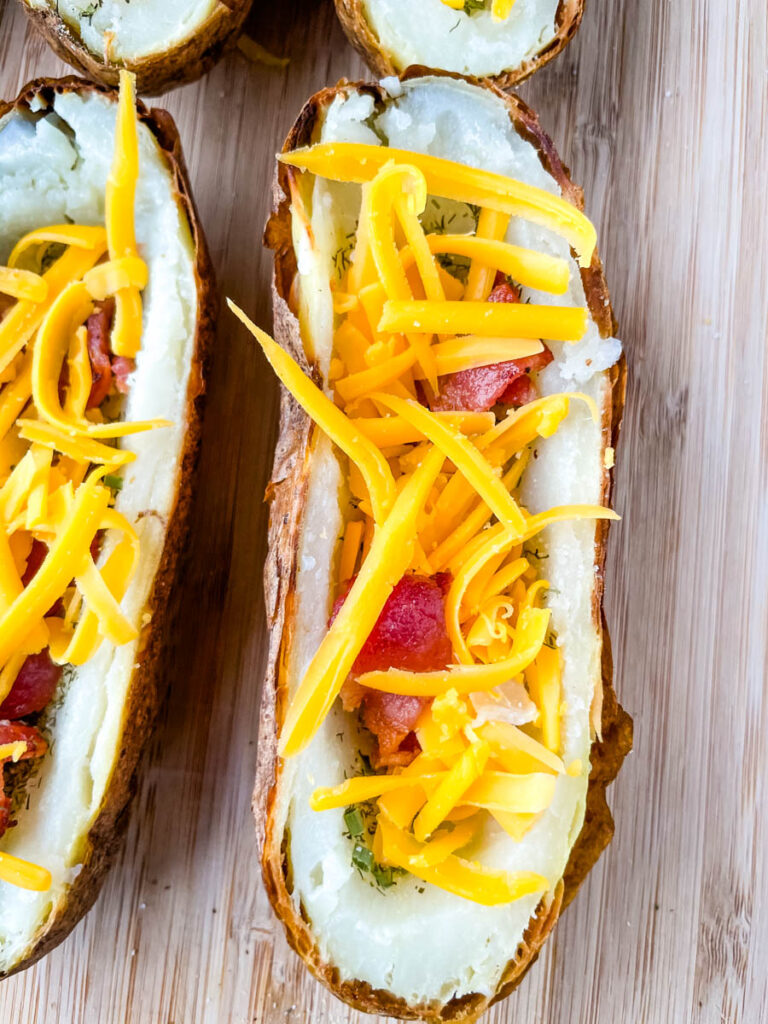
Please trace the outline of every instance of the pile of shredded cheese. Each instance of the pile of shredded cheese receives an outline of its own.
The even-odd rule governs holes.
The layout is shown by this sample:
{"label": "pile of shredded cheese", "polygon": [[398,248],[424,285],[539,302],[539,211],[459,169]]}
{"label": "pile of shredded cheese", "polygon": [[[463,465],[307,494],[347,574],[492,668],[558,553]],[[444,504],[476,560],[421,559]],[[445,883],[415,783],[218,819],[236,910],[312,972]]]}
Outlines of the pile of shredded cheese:
{"label": "pile of shredded cheese", "polygon": [[[285,351],[232,306],[257,339],[283,384],[349,460],[347,481],[352,500],[339,555],[337,582],[355,580],[289,705],[280,736],[279,754],[290,758],[306,746],[329,711],[396,583],[409,571],[430,574],[449,570],[452,580],[446,601],[446,624],[455,662],[441,672],[373,671],[356,677],[360,685],[389,693],[433,698],[415,728],[421,751],[407,767],[352,778],[314,793],[310,804],[317,811],[377,801],[372,853],[379,865],[401,869],[450,892],[490,906],[551,889],[555,881],[534,873],[493,871],[461,854],[479,837],[488,814],[515,840],[521,839],[553,799],[558,774],[583,772],[581,763],[565,765],[560,756],[562,655],[542,601],[547,586],[522,546],[550,523],[573,518],[617,518],[610,509],[593,505],[561,506],[530,516],[515,497],[533,442],[556,432],[575,400],[585,401],[597,420],[593,400],[578,394],[558,394],[536,400],[498,419],[493,412],[432,412],[418,400],[420,391],[436,393],[441,375],[542,352],[542,339],[577,342],[587,329],[587,309],[570,306],[495,303],[487,301],[499,269],[521,284],[562,296],[569,287],[566,261],[502,242],[512,215],[554,230],[570,242],[582,267],[589,266],[596,243],[593,225],[567,201],[527,184],[432,156],[358,143],[322,143],[281,157],[291,167],[337,181],[362,184],[362,199],[351,263],[334,284],[334,352],[329,375],[334,399],[315,386]],[[421,219],[429,194],[480,206],[476,233],[468,235],[425,234]],[[471,259],[466,283],[447,273],[435,257],[446,252]],[[292,190],[293,214],[307,220],[298,189]]]}
{"label": "pile of shredded cheese", "polygon": [[[10,692],[26,658],[47,648],[55,664],[77,666],[89,661],[104,640],[119,646],[137,638],[137,629],[119,606],[138,565],[140,541],[132,524],[113,507],[115,493],[122,484],[120,470],[136,456],[114,444],[118,438],[166,424],[162,421],[129,422],[107,419],[99,408],[86,410],[93,380],[85,324],[97,303],[114,296],[115,311],[110,343],[114,356],[134,357],[140,349],[142,325],[141,291],[147,285],[147,267],[137,251],[134,229],[134,199],[139,170],[137,123],[133,75],[121,71],[114,158],[106,188],[105,227],[65,224],[42,227],[20,238],[0,272],[0,294],[14,300],[0,322],[0,704]],[[48,870],[0,852],[0,879],[28,888],[45,891],[51,882]],[[35,540],[46,544],[47,553],[39,569],[25,587],[21,581]],[[24,750],[0,751],[0,756],[17,760]],[[95,558],[91,548],[98,537],[102,553]]]}

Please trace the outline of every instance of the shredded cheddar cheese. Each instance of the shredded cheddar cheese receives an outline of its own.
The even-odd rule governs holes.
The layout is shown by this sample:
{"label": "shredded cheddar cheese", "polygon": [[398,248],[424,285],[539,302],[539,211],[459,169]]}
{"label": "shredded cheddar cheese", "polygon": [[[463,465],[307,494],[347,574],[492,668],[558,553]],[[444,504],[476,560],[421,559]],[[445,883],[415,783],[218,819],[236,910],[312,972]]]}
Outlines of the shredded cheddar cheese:
{"label": "shredded cheddar cheese", "polygon": [[[477,839],[490,827],[507,842],[520,842],[549,808],[563,779],[584,767],[562,764],[562,658],[547,605],[548,583],[522,545],[544,529],[563,520],[617,518],[610,509],[591,505],[559,506],[531,514],[519,504],[519,484],[538,442],[553,435],[580,400],[599,428],[598,409],[587,395],[560,393],[525,402],[514,412],[430,409],[446,378],[520,360],[516,376],[547,362],[546,341],[579,341],[587,328],[588,312],[580,307],[488,300],[499,271],[519,285],[562,296],[569,290],[569,262],[506,242],[511,218],[524,218],[559,233],[576,249],[582,267],[590,264],[596,237],[591,223],[567,201],[510,179],[432,157],[377,146],[323,143],[282,156],[286,164],[330,179],[361,184],[361,204],[350,266],[333,280],[333,340],[329,378],[333,398],[317,387],[294,359],[230,303],[230,307],[253,334],[285,387],[339,449],[351,506],[338,545],[334,582],[347,594],[290,700],[279,739],[279,755],[289,758],[305,748],[330,710],[398,582],[408,573],[450,572],[443,593],[450,663],[428,672],[392,667],[352,673],[362,691],[424,701],[414,731],[417,751],[397,751],[404,760],[314,791],[309,803],[316,812],[365,807],[372,841],[368,853],[383,869],[399,868],[431,884],[481,904],[494,905],[550,890],[556,881],[531,872],[500,873],[468,858]],[[427,233],[421,221],[429,194],[480,206],[475,235]],[[441,256],[470,260],[465,279],[449,274]],[[512,0],[493,0],[492,15],[498,21],[509,16]]]}
{"label": "shredded cheddar cheese", "polygon": [[[115,315],[109,338],[96,338],[100,359],[137,356],[141,345],[142,316],[141,293],[148,283],[148,268],[137,252],[133,210],[139,171],[138,133],[133,76],[121,71],[112,166],[106,186],[105,226],[86,226],[74,224],[42,226],[19,238],[0,274],[0,292],[16,300],[0,318],[0,701],[9,694],[28,656],[46,650],[55,663],[72,666],[85,664],[105,641],[118,647],[136,640],[142,623],[122,605],[140,558],[139,537],[133,524],[114,508],[116,484],[106,475],[136,459],[135,453],[119,446],[121,437],[169,424],[164,421],[133,422],[124,419],[118,398],[101,395],[90,409],[95,377],[91,364],[89,319],[101,302],[114,297]],[[0,851],[0,880],[42,892],[52,885],[49,871]],[[27,742],[0,745],[0,763],[26,756]],[[35,545],[44,545],[42,561],[29,579],[27,570]],[[64,246],[63,252],[50,262],[49,246]]]}

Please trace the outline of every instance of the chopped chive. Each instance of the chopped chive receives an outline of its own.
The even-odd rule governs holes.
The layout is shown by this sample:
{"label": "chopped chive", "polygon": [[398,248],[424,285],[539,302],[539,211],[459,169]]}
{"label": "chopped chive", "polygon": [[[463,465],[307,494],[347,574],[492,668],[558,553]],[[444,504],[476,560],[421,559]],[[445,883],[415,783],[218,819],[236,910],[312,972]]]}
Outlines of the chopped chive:
{"label": "chopped chive", "polygon": [[385,868],[377,864],[373,868],[373,876],[378,885],[382,888],[388,888],[394,884],[393,873],[392,868],[389,867]]}
{"label": "chopped chive", "polygon": [[109,487],[114,490],[119,491],[122,489],[124,481],[121,477],[112,474],[108,474],[103,477],[103,482]]}
{"label": "chopped chive", "polygon": [[360,843],[355,843],[352,853],[352,861],[353,865],[364,871],[371,871],[374,864],[374,858],[372,850]]}
{"label": "chopped chive", "polygon": [[350,836],[357,838],[363,835],[365,831],[365,825],[361,813],[357,807],[349,807],[344,814],[344,821]]}

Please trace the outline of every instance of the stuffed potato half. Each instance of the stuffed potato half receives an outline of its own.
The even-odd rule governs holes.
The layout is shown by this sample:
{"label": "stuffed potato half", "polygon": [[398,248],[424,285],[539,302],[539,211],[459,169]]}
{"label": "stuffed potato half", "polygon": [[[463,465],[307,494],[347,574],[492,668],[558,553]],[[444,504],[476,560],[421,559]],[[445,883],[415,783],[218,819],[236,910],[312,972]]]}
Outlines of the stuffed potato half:
{"label": "stuffed potato half", "polygon": [[216,312],[214,276],[189,191],[178,135],[169,114],[134,107],[132,77],[125,72],[120,94],[73,78],[34,81],[0,109],[0,299],[0,361],[3,367],[0,391],[0,478],[2,590],[0,597],[0,754],[6,775],[0,820],[0,974],[6,975],[30,965],[63,939],[93,903],[124,826],[137,759],[155,714],[159,693],[156,669],[167,623],[165,614],[183,540],[198,444],[205,364]]}
{"label": "stuffed potato half", "polygon": [[525,79],[560,53],[577,31],[583,12],[583,0],[463,0],[420,0],[419,4],[405,0],[335,0],[338,15],[349,40],[377,75],[396,75],[412,64],[479,77],[490,77],[503,89]]}
{"label": "stuffed potato half", "polygon": [[19,0],[30,19],[59,57],[84,75],[104,84],[116,85],[121,67],[133,71],[137,77],[137,90],[143,94],[156,95],[176,86],[195,80],[207,72],[238,37],[253,0],[142,0],[138,3],[127,0]]}
{"label": "stuffed potato half", "polygon": [[[275,332],[280,348],[254,328],[271,363],[296,399],[285,394],[271,491],[270,548],[265,578],[271,642],[254,804],[266,889],[291,943],[314,974],[342,999],[364,1010],[426,1020],[471,1019],[518,983],[556,919],[613,833],[604,793],[631,744],[631,722],[614,700],[608,647],[601,620],[603,558],[612,455],[623,401],[624,371],[601,265],[581,211],[582,199],[533,114],[515,98],[455,76],[406,75],[388,88],[343,84],[316,94],[305,106],[285,144],[267,242],[275,251]],[[472,469],[491,454],[497,433],[525,424],[513,463],[505,464],[506,498]],[[486,605],[487,622],[461,602],[470,567],[481,550],[486,583],[492,570],[495,594],[514,578],[507,602]],[[397,481],[392,517],[382,516],[375,472],[358,449],[361,434],[379,446]],[[527,607],[548,632],[532,672],[507,659],[529,626],[520,571],[533,591]],[[512,543],[509,499],[527,515],[560,509],[532,542]],[[498,214],[506,188],[531,197],[546,207],[555,196],[556,217]],[[472,334],[493,303],[505,306],[503,338]],[[468,692],[494,663],[509,671],[493,694]],[[543,323],[563,302],[582,311],[578,329]],[[386,546],[395,513],[416,515],[415,535],[400,534]],[[442,304],[391,299],[399,287],[423,294],[442,287]],[[524,249],[527,267],[499,276],[499,259]],[[519,360],[494,363],[476,352],[493,341]],[[556,297],[530,275],[533,264],[557,274]],[[532,416],[557,406],[557,429],[532,427]],[[386,578],[373,611],[367,602],[372,573]],[[561,217],[578,219],[582,238],[563,239]],[[413,270],[415,251],[449,257],[419,265],[422,283]],[[409,507],[415,488],[432,484],[425,506]],[[548,341],[512,341],[527,316],[535,318],[525,336]],[[542,786],[533,802],[505,787]],[[501,778],[504,769],[537,775],[524,783]],[[425,330],[435,331],[430,348],[413,353]],[[393,243],[407,272],[398,285]],[[339,406],[353,426],[352,435],[338,419]],[[389,236],[390,212],[404,219]]]}

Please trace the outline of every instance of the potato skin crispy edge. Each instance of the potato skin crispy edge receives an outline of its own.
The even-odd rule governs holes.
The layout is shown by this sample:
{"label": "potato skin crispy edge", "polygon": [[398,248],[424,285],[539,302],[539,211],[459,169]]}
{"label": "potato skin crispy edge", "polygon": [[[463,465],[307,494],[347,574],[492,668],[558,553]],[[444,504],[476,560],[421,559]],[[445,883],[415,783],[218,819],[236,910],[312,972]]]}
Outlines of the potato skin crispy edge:
{"label": "potato skin crispy edge", "polygon": [[221,0],[216,8],[203,24],[191,37],[166,51],[139,59],[113,63],[94,53],[86,47],[76,31],[69,26],[54,8],[31,8],[25,0],[19,0],[29,20],[46,40],[57,56],[87,78],[108,86],[117,86],[121,67],[134,72],[137,77],[137,92],[154,96],[202,77],[235,44],[254,0]]}
{"label": "potato skin crispy edge", "polygon": [[[602,662],[603,699],[602,740],[593,742],[585,822],[572,850],[564,875],[551,900],[542,899],[493,997],[471,994],[444,1003],[410,1005],[403,999],[359,981],[342,981],[335,967],[321,956],[307,919],[295,908],[290,891],[290,868],[275,820],[274,807],[281,768],[277,755],[278,726],[285,711],[284,667],[292,639],[297,554],[308,481],[314,427],[284,388],[281,393],[280,430],[267,497],[271,503],[268,554],[264,575],[267,620],[270,632],[268,663],[264,687],[253,806],[265,885],[275,913],[285,928],[287,940],[319,981],[350,1006],[368,1012],[422,1021],[472,1021],[518,985],[533,962],[556,921],[612,837],[615,826],[604,795],[632,744],[632,720],[618,703],[612,683],[613,669],[609,639],[602,610],[604,558],[609,523],[599,520],[596,526],[596,582],[593,597],[594,620],[603,637]],[[297,321],[287,302],[297,265],[291,238],[290,180],[295,171],[279,164],[273,191],[273,212],[266,227],[265,244],[274,250],[273,300],[275,339],[317,380],[318,371],[307,363]],[[571,179],[535,114],[516,96],[503,93],[494,82],[437,72],[443,76],[466,81],[491,91],[505,103],[516,130],[537,148],[541,162],[559,184],[565,197],[583,210],[583,192]],[[385,94],[377,85],[343,81],[310,97],[285,140],[283,152],[309,144],[320,114],[341,90],[361,90],[383,102]],[[617,330],[599,256],[596,251],[590,266],[581,272],[589,309],[603,338]],[[602,412],[603,445],[616,447],[624,403],[627,367],[623,358],[608,372],[612,387]],[[610,501],[611,473],[603,469],[602,501]],[[411,68],[400,77],[405,80],[434,72],[427,68]]]}
{"label": "potato skin crispy edge", "polygon": [[[147,608],[152,620],[141,630],[138,654],[127,697],[119,755],[99,811],[88,833],[83,836],[82,870],[55,905],[18,963],[0,977],[8,977],[34,964],[63,940],[95,902],[109,866],[119,848],[127,825],[129,804],[136,790],[136,769],[165,691],[161,654],[167,629],[174,624],[168,613],[170,598],[184,550],[200,441],[206,379],[213,342],[218,305],[214,271],[191,193],[179,135],[172,117],[162,109],[148,109],[139,101],[139,120],[151,130],[172,175],[177,201],[188,222],[194,246],[198,310],[194,350],[186,400],[187,425],[174,507],[169,518],[164,547]],[[34,97],[50,108],[55,95],[69,92],[100,93],[117,100],[117,93],[109,87],[84,82],[72,75],[62,79],[40,78],[26,84],[13,102],[0,103],[0,118],[15,108],[26,107]]]}
{"label": "potato skin crispy edge", "polygon": [[[583,15],[585,0],[560,0],[556,14],[556,32],[552,39],[534,56],[514,68],[502,70],[496,75],[487,77],[499,88],[508,89],[520,83],[549,62],[561,52],[577,32]],[[335,0],[337,16],[350,43],[366,62],[373,73],[379,78],[401,73],[403,69],[396,67],[391,56],[384,51],[364,12],[362,0]]]}

